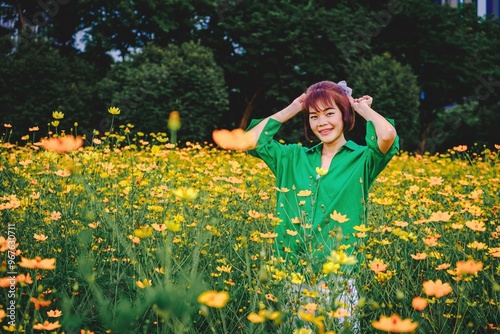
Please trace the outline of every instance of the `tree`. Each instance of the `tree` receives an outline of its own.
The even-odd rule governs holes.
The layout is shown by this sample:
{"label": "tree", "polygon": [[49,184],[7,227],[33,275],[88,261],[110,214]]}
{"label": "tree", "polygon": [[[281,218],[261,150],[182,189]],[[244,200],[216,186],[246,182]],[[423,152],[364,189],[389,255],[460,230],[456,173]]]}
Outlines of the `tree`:
{"label": "tree", "polygon": [[373,108],[385,116],[395,120],[398,133],[401,140],[400,147],[404,150],[414,150],[417,143],[419,115],[418,111],[419,101],[419,88],[417,84],[417,79],[408,65],[401,65],[387,53],[381,56],[375,56],[367,60],[363,59],[358,64],[352,63],[353,69],[348,76],[348,80],[355,89],[352,95],[359,96],[367,94],[373,97],[374,101]]}
{"label": "tree", "polygon": [[28,38],[19,44],[16,52],[12,52],[7,42],[3,44],[3,61],[0,70],[0,109],[2,113],[2,122],[12,124],[16,139],[28,133],[28,127],[39,126],[42,135],[47,135],[47,123],[51,121],[51,113],[56,110],[62,111],[66,116],[61,125],[66,129],[73,127],[73,123],[77,121],[82,127],[89,126],[93,122],[89,115],[96,107],[94,103],[96,75],[93,66],[76,55],[61,55],[59,51],[44,40],[37,40]]}
{"label": "tree", "polygon": [[166,132],[167,121],[170,111],[179,111],[181,118],[182,126],[178,136],[181,140],[202,141],[208,139],[212,132],[216,128],[221,116],[227,111],[228,105],[227,88],[225,84],[222,70],[214,62],[212,51],[191,41],[178,46],[173,44],[163,48],[152,45],[145,47],[139,54],[131,56],[131,60],[114,64],[106,78],[98,85],[101,99],[106,105],[119,107],[122,111],[120,118],[122,122],[135,124],[140,131]]}
{"label": "tree", "polygon": [[[420,131],[418,151],[422,153],[426,150],[435,151],[443,141],[444,128],[432,128],[433,123],[447,106],[466,101],[473,93],[480,83],[480,78],[486,78],[493,73],[500,74],[498,70],[498,61],[493,58],[498,47],[499,24],[487,24],[477,16],[474,4],[464,6],[458,9],[436,5],[434,1],[409,0],[401,3],[402,8],[400,12],[392,16],[390,22],[373,40],[372,49],[378,53],[388,52],[401,63],[410,65],[418,79],[418,84],[421,88],[420,115]],[[447,128],[456,132],[458,126]]]}
{"label": "tree", "polygon": [[[366,10],[350,1],[301,1],[269,0],[267,1],[228,1],[221,4],[218,10],[199,14],[204,18],[202,27],[197,32],[202,42],[214,50],[217,62],[224,68],[227,82],[231,90],[231,113],[226,119],[226,126],[238,126],[245,127],[249,118],[262,117],[284,107],[313,83],[322,80],[344,80],[349,69],[345,51],[355,47],[362,55],[369,50],[366,40],[351,38],[354,31],[369,21]],[[298,141],[297,133],[288,131],[287,126],[295,120],[285,125],[284,137],[291,141]]]}

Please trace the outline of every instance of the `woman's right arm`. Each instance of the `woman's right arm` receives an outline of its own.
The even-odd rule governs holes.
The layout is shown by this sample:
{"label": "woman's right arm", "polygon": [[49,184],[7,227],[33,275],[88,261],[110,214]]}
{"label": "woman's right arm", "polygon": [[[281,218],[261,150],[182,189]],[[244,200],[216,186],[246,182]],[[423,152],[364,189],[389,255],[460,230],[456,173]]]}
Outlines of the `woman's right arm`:
{"label": "woman's right arm", "polygon": [[306,94],[304,93],[298,97],[289,105],[285,108],[268,117],[264,119],[258,124],[251,129],[246,132],[253,134],[256,143],[269,119],[273,119],[281,123],[285,122],[292,118],[303,110],[305,98]]}

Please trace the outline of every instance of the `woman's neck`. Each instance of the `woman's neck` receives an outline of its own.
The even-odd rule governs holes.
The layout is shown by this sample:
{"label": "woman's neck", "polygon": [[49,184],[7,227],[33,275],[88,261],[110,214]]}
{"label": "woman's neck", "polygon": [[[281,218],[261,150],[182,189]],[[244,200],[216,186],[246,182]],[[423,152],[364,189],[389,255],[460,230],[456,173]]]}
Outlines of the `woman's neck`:
{"label": "woman's neck", "polygon": [[322,154],[322,156],[329,157],[333,157],[340,149],[346,142],[346,140],[343,136],[339,138],[334,142],[330,143],[323,143]]}

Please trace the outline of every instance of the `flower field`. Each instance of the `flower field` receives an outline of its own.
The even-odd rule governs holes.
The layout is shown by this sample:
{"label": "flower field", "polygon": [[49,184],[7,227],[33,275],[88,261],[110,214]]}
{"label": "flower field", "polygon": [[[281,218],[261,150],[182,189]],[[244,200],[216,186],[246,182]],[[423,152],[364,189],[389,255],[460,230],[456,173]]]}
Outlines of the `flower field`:
{"label": "flower field", "polygon": [[[280,222],[274,215],[275,197],[274,177],[261,161],[244,153],[220,149],[209,144],[187,143],[182,149],[167,143],[164,134],[132,134],[127,126],[120,133],[91,141],[90,145],[70,152],[58,152],[31,145],[16,146],[5,141],[0,146],[0,250],[3,256],[0,271],[0,327],[2,332],[31,333],[370,333],[397,332],[434,333],[500,333],[500,208],[499,145],[494,149],[457,147],[445,154],[417,156],[401,151],[378,178],[371,190],[368,223],[356,228],[358,270],[352,270],[354,261],[342,247],[333,252],[326,263],[312,263],[306,254],[297,264],[283,263],[273,257],[274,226]],[[353,283],[358,294],[356,308],[350,308],[336,297]],[[342,216],[338,213],[331,218],[341,227]]]}

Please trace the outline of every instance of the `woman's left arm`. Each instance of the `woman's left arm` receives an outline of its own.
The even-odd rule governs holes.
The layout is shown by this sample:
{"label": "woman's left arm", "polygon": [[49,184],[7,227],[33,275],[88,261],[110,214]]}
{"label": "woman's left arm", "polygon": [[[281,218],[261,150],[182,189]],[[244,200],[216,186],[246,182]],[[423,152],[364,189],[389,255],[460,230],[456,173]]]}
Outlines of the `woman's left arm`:
{"label": "woman's left arm", "polygon": [[394,126],[381,115],[371,108],[371,105],[373,101],[373,98],[367,95],[356,99],[350,98],[350,102],[353,109],[362,117],[367,121],[371,121],[373,124],[376,132],[377,138],[377,143],[379,148],[381,152],[385,154],[390,148],[393,144],[397,134]]}

